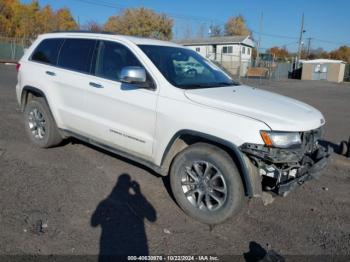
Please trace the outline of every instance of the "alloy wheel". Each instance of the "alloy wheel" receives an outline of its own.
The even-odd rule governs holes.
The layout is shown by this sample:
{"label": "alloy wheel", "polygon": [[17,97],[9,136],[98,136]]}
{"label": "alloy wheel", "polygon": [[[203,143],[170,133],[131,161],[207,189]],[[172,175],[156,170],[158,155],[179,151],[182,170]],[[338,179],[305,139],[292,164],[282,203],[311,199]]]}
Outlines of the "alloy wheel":
{"label": "alloy wheel", "polygon": [[225,179],[223,175],[218,168],[214,165],[208,162],[204,161],[195,161],[190,165],[185,167],[185,170],[182,175],[181,180],[182,189],[188,201],[195,207],[201,210],[215,211],[221,208],[224,204],[226,200],[228,192]]}
{"label": "alloy wheel", "polygon": [[34,138],[40,140],[44,139],[44,138],[46,134],[46,121],[43,114],[42,113],[38,108],[35,108],[31,109],[28,115],[28,122],[29,128]]}

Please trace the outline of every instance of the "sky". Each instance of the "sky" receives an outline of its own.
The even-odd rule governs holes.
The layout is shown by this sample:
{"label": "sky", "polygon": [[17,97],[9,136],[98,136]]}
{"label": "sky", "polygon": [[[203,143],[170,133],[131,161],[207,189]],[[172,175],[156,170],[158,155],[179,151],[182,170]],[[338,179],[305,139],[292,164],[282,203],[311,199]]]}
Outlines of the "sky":
{"label": "sky", "polygon": [[[300,31],[302,14],[305,13],[305,27],[304,42],[306,46],[309,42],[308,38],[311,38],[311,49],[321,47],[328,51],[335,49],[342,45],[350,45],[350,0],[344,0],[231,0],[217,0],[213,1],[187,0],[160,1],[154,0],[127,0],[123,1],[109,0],[38,0],[41,6],[49,4],[55,9],[68,6],[76,20],[83,24],[90,20],[94,20],[102,24],[107,21],[108,17],[120,13],[123,9],[143,6],[169,15],[175,20],[174,38],[182,38],[185,32],[190,27],[194,38],[198,29],[202,24],[206,32],[211,24],[223,25],[230,16],[242,15],[246,18],[248,26],[253,32],[253,38],[259,39],[260,23],[262,19],[261,48],[269,48],[273,46],[287,47],[291,52],[296,50]],[[26,3],[32,0],[21,0]]]}

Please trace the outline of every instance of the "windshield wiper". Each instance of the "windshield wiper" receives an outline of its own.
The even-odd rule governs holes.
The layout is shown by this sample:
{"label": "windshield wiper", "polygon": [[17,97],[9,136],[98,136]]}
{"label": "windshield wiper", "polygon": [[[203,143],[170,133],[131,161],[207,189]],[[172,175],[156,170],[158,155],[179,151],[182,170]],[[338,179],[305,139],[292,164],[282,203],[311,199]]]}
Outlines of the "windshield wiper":
{"label": "windshield wiper", "polygon": [[216,86],[232,86],[237,84],[234,82],[216,82],[214,83],[209,83],[209,85]]}
{"label": "windshield wiper", "polygon": [[209,88],[216,87],[231,86],[235,86],[239,85],[239,83],[233,82],[232,83],[226,82],[211,82],[213,83],[208,83],[192,84],[178,85],[178,87],[183,88],[188,88],[192,89],[197,88]]}

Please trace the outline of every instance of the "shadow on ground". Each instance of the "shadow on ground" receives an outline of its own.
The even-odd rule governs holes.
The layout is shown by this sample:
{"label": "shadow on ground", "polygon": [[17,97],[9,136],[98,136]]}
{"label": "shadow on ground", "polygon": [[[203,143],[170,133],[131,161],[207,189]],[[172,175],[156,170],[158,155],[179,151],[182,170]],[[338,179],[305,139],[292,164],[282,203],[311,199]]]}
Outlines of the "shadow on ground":
{"label": "shadow on ground", "polygon": [[285,262],[285,259],[279,254],[273,250],[268,251],[259,244],[253,241],[249,243],[249,251],[243,254],[245,261],[250,262]]}
{"label": "shadow on ground", "polygon": [[162,178],[163,183],[169,195],[176,204],[176,201],[172,191],[171,188],[169,176],[162,176],[150,168],[146,166],[127,158],[116,154],[96,146],[83,141],[72,137],[66,139],[59,145],[62,146],[69,144],[78,144],[83,145],[92,149],[120,160],[130,164],[146,171],[152,175],[159,178]]}
{"label": "shadow on ground", "polygon": [[336,144],[330,141],[322,140],[321,139],[320,144],[325,147],[330,147],[328,148],[332,149],[333,153],[344,156],[350,156],[350,154],[349,143],[346,141],[345,140],[340,143],[341,144]]}
{"label": "shadow on ground", "polygon": [[156,211],[143,195],[139,185],[136,181],[132,181],[128,174],[121,174],[117,183],[108,197],[100,202],[93,214],[91,218],[91,227],[101,226],[99,262],[114,261],[122,261],[126,260],[127,255],[139,256],[140,255],[144,256],[149,254],[146,232],[145,231],[145,219],[151,222],[155,222],[157,218]]}

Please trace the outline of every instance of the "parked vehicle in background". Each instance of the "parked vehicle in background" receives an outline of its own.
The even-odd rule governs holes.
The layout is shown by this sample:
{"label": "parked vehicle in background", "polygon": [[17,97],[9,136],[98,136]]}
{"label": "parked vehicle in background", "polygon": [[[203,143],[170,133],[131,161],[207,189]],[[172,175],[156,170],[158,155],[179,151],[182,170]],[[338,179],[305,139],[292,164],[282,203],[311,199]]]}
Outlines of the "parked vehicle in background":
{"label": "parked vehicle in background", "polygon": [[[194,51],[169,42],[134,37],[75,32],[71,33],[53,33],[40,36],[21,59],[18,66],[17,99],[24,113],[25,129],[30,139],[35,145],[46,148],[59,145],[63,138],[75,137],[138,162],[163,175],[170,175],[171,187],[178,204],[188,215],[204,223],[211,224],[221,223],[238,212],[247,197],[261,197],[263,190],[284,196],[299,185],[316,176],[325,166],[330,153],[318,143],[325,123],[323,115],[313,107],[292,99],[237,83],[215,65]],[[196,68],[196,74],[187,72]]]}

